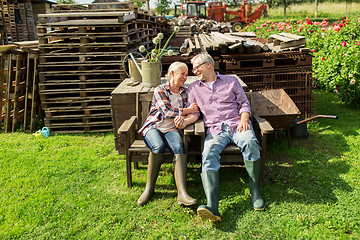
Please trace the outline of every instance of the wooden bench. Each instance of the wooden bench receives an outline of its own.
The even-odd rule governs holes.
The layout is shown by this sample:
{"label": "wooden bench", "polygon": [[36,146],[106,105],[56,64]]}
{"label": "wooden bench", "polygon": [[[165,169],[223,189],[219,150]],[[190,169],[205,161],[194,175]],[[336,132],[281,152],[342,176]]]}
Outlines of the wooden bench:
{"label": "wooden bench", "polygon": [[[127,182],[129,189],[132,185],[132,174],[131,163],[134,163],[135,170],[140,162],[146,163],[150,149],[145,144],[143,140],[138,139],[137,132],[136,134],[138,117],[133,115],[131,118],[123,122],[121,126],[118,128],[117,132],[119,136],[125,139],[125,152],[126,160]],[[192,155],[201,156],[204,141],[206,133],[203,120],[198,118],[198,121],[188,126],[184,130],[184,146],[185,152],[190,156]],[[270,123],[254,114],[252,114],[252,120],[253,126],[261,147],[260,147],[262,156],[260,182],[261,186],[264,181],[264,170],[266,158],[266,136],[273,133],[274,129],[271,127]],[[221,164],[243,164],[242,154],[238,147],[233,145],[229,145],[222,151],[221,158]],[[201,138],[200,148],[195,150],[189,151],[189,141],[193,136],[197,136]],[[172,162],[172,157],[170,152],[166,152],[164,162]],[[149,108],[143,108],[142,114],[147,114]],[[250,100],[252,98],[248,95],[252,93],[247,93]],[[151,100],[147,103],[150,104]]]}

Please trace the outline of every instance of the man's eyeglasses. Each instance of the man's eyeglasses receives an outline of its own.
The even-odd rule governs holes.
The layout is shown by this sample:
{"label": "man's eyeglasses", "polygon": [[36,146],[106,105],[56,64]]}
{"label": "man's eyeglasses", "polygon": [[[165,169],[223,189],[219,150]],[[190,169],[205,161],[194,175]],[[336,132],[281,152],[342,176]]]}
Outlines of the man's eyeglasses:
{"label": "man's eyeglasses", "polygon": [[193,68],[192,72],[194,73],[198,70],[200,66],[204,65],[204,64],[208,62],[204,62],[194,67]]}

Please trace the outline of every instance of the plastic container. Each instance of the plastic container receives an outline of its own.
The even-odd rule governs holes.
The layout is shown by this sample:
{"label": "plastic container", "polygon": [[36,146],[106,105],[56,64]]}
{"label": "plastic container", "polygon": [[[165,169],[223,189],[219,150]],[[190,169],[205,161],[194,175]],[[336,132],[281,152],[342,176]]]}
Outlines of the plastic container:
{"label": "plastic container", "polygon": [[50,136],[50,132],[48,127],[43,127],[41,131],[43,137],[45,138]]}
{"label": "plastic container", "polygon": [[39,130],[35,132],[34,135],[36,138],[42,138],[43,136],[42,132],[43,131]]}

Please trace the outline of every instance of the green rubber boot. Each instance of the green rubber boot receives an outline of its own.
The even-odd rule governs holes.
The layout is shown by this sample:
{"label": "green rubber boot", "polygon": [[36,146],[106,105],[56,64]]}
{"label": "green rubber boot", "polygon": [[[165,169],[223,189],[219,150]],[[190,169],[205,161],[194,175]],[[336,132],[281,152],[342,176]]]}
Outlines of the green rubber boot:
{"label": "green rubber boot", "polygon": [[163,158],[163,154],[158,154],[150,152],[148,159],[148,160],[147,183],[144,191],[140,197],[139,196],[138,202],[137,202],[139,206],[144,206],[150,200],[152,195],[153,195],[155,187],[155,185]]}
{"label": "green rubber boot", "polygon": [[179,205],[182,205],[187,207],[192,206],[197,204],[197,200],[188,195],[187,188],[187,155],[185,154],[175,154],[174,157],[174,172],[175,180],[178,192],[178,194],[177,201]]}
{"label": "green rubber boot", "polygon": [[249,176],[249,181],[250,191],[252,199],[252,203],[255,210],[264,210],[265,206],[265,204],[264,200],[261,195],[260,190],[259,183],[260,167],[261,161],[260,159],[256,161],[254,161],[244,160],[245,166]]}
{"label": "green rubber boot", "polygon": [[205,194],[207,199],[207,205],[200,205],[197,210],[197,213],[201,218],[208,219],[212,222],[214,222],[221,221],[221,217],[219,211],[218,212],[219,194],[219,173],[216,171],[208,171],[201,173],[201,177]]}

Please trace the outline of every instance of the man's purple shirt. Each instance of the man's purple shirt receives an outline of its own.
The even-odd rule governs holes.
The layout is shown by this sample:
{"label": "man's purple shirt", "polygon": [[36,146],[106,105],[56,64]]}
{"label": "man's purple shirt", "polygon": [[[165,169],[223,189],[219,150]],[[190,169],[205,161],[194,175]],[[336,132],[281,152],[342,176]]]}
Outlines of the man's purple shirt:
{"label": "man's purple shirt", "polygon": [[[212,91],[206,83],[198,80],[189,85],[188,90],[188,107],[192,103],[197,103],[201,112],[202,113],[205,125],[208,129],[206,134],[219,134],[222,130],[222,124],[225,123],[230,127],[232,133],[234,133],[240,121],[240,116],[242,112],[246,112],[251,113],[250,108],[250,104],[242,87],[238,80],[234,76],[221,75],[217,73],[217,77],[214,82]],[[200,113],[193,115],[199,117]]]}

